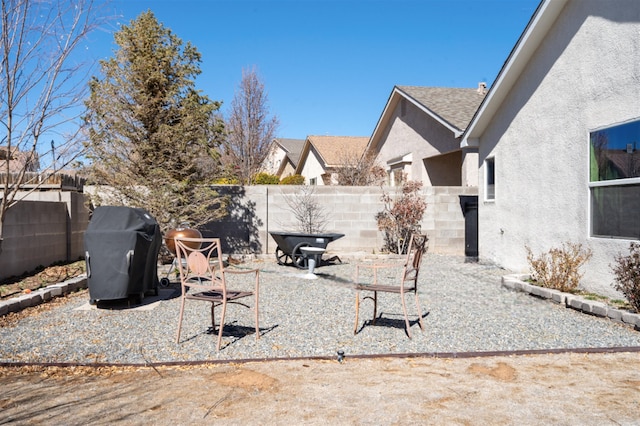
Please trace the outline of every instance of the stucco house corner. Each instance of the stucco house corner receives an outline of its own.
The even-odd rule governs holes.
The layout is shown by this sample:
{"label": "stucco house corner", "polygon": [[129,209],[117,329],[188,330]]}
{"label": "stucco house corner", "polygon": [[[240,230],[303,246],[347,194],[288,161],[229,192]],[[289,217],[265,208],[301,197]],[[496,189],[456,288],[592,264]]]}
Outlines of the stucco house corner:
{"label": "stucco house corner", "polygon": [[611,267],[616,255],[627,251],[630,242],[640,239],[640,72],[639,60],[640,54],[640,2],[633,0],[606,1],[596,0],[543,0],[507,59],[483,102],[462,136],[461,146],[478,149],[479,203],[479,256],[517,272],[528,270],[525,245],[539,253],[567,242],[579,243],[593,250],[593,257],[586,266],[582,284],[588,290],[615,297]]}

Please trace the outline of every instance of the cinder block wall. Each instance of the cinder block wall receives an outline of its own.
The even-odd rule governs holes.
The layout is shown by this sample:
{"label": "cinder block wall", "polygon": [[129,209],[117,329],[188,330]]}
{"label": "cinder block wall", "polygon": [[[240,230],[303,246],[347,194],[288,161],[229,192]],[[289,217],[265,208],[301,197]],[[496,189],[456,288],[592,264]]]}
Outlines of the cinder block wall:
{"label": "cinder block wall", "polygon": [[[204,227],[203,233],[208,236],[220,236],[225,242],[224,250],[234,253],[274,253],[277,246],[269,231],[297,231],[297,222],[287,200],[291,200],[300,189],[294,186],[265,185],[241,188],[233,186],[218,186],[220,194],[234,196],[232,215],[224,220]],[[346,235],[327,246],[330,252],[354,252],[379,253],[383,245],[383,233],[377,229],[375,215],[384,208],[381,200],[382,190],[378,187],[317,186],[314,193],[325,210],[327,219],[325,231],[341,233]],[[429,251],[435,253],[465,255],[465,220],[460,202],[460,195],[477,195],[477,187],[428,187],[423,189],[427,207],[421,228],[430,238]]]}
{"label": "cinder block wall", "polygon": [[85,194],[74,192],[49,191],[30,193],[26,200],[18,203],[7,211],[4,226],[4,239],[0,256],[0,279],[18,275],[33,270],[39,266],[47,266],[60,261],[73,261],[82,257],[84,252],[83,236],[88,223],[89,212],[85,204]]}
{"label": "cinder block wall", "polygon": [[[81,258],[84,252],[83,234],[88,224],[89,212],[85,204],[85,195],[80,193],[51,191],[31,194],[28,201],[21,202],[8,210],[5,222],[3,249],[0,255],[0,279],[30,271],[41,265],[46,266],[59,261],[72,261]],[[232,198],[232,213],[224,220],[202,227],[203,235],[222,237],[225,252],[274,254],[277,246],[269,231],[297,231],[297,222],[287,200],[294,199],[300,188],[295,186],[266,185],[245,187],[219,186],[217,191]],[[382,191],[379,187],[357,187],[317,186],[314,193],[324,210],[327,219],[325,231],[346,234],[328,245],[328,253],[379,253],[383,245],[383,233],[377,229],[375,215],[384,208],[381,201]],[[465,221],[459,197],[463,195],[477,195],[477,189],[472,187],[427,187],[422,190],[428,204],[421,229],[430,237],[429,251],[433,253],[461,255],[465,254]]]}
{"label": "cinder block wall", "polygon": [[4,278],[20,274],[34,269],[40,265],[47,266],[57,261],[66,259],[67,255],[66,237],[67,233],[67,216],[65,204],[57,202],[22,201],[10,208],[6,214],[4,228],[4,238],[0,255],[0,277]]}

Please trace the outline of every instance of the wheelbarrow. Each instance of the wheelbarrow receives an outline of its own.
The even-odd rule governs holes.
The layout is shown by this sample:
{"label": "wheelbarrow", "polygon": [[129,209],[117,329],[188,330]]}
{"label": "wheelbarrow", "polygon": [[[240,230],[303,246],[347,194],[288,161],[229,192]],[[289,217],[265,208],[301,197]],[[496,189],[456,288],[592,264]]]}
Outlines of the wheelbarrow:
{"label": "wheelbarrow", "polygon": [[[302,247],[315,247],[325,249],[329,243],[344,236],[344,234],[334,233],[311,234],[274,231],[270,233],[277,245],[275,254],[278,264],[283,265],[293,265],[301,269],[306,269],[308,266],[307,256],[299,249]],[[332,260],[339,259],[336,255]]]}

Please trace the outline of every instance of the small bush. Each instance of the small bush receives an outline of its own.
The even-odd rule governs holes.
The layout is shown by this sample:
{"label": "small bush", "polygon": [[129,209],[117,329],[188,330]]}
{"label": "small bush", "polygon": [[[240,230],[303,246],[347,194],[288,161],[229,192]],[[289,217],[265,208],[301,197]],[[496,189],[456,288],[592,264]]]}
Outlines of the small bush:
{"label": "small bush", "polygon": [[241,183],[240,182],[237,178],[233,177],[221,177],[223,178],[216,179],[213,183],[213,184],[220,185],[238,185]]}
{"label": "small bush", "polygon": [[305,184],[305,180],[304,176],[296,174],[297,175],[290,175],[282,179],[280,182],[281,185],[303,185]]}
{"label": "small bush", "polygon": [[616,264],[611,266],[617,282],[613,284],[614,288],[622,293],[627,299],[630,305],[638,312],[640,312],[640,243],[632,242],[629,247],[629,256],[617,255],[615,258]]}
{"label": "small bush", "polygon": [[376,213],[375,218],[377,222],[378,229],[384,232],[385,243],[383,250],[392,253],[401,254],[405,254],[409,248],[408,245],[411,234],[420,232],[420,225],[427,206],[424,195],[421,193],[422,183],[418,181],[405,181],[400,188],[396,187],[400,192],[393,195],[384,191],[381,200],[384,204],[384,210]]}
{"label": "small bush", "polygon": [[276,175],[271,174],[263,172],[255,174],[252,182],[256,185],[275,185],[279,184],[279,177]]}
{"label": "small bush", "polygon": [[543,287],[550,288],[565,292],[571,292],[576,291],[583,274],[580,273],[580,267],[586,263],[592,256],[592,251],[589,249],[583,249],[582,244],[570,243],[563,243],[561,248],[553,248],[547,252],[535,257],[530,248],[525,246],[527,253],[527,260],[530,266],[532,273],[532,279],[538,282],[536,283]]}

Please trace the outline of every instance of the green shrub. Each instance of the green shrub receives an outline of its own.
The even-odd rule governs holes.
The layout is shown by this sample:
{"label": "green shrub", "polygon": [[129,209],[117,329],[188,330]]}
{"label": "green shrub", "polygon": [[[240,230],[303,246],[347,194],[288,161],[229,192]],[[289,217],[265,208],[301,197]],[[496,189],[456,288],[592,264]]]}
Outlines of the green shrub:
{"label": "green shrub", "polygon": [[234,177],[224,177],[222,178],[216,179],[213,183],[213,184],[222,185],[239,185],[240,183],[238,179]]}
{"label": "green shrub", "polygon": [[282,179],[280,182],[281,185],[304,185],[305,183],[305,178],[301,175],[297,174],[295,175],[290,175]]}
{"label": "green shrub", "polygon": [[256,185],[275,185],[279,184],[280,180],[278,176],[276,175],[271,174],[263,172],[255,174],[252,182]]}
{"label": "green shrub", "polygon": [[616,264],[611,266],[617,282],[613,284],[614,288],[622,293],[627,299],[630,305],[638,312],[640,312],[640,243],[632,242],[629,247],[629,256],[617,255],[615,258]]}
{"label": "green shrub", "polygon": [[553,248],[537,257],[535,257],[530,248],[526,246],[528,263],[532,272],[532,278],[539,285],[543,287],[550,288],[565,292],[571,292],[576,291],[583,274],[580,273],[580,267],[586,263],[592,256],[592,251],[589,249],[583,249],[582,244],[570,243],[563,243],[561,248]]}

